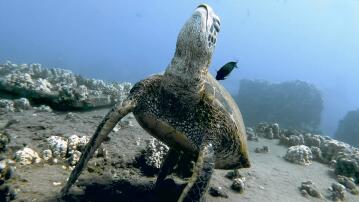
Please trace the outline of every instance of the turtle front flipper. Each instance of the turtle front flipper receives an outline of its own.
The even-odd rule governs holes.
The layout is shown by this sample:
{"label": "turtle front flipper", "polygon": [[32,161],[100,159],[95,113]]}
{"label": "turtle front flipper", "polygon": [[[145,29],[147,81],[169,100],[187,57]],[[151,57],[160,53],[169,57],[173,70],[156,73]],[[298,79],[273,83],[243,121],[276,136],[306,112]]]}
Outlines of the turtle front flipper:
{"label": "turtle front flipper", "polygon": [[110,110],[98,127],[95,133],[87,144],[76,166],[72,171],[66,185],[62,188],[61,192],[61,196],[66,196],[70,188],[75,182],[77,180],[83,169],[87,164],[93,154],[107,136],[121,119],[129,113],[132,112],[136,105],[132,99],[126,99],[122,104],[118,104]]}
{"label": "turtle front flipper", "polygon": [[192,176],[189,181],[187,185],[183,191],[178,201],[179,202],[202,201],[204,201],[206,192],[208,188],[209,183],[214,170],[214,151],[213,147],[211,143],[207,143],[202,146],[197,159]]}

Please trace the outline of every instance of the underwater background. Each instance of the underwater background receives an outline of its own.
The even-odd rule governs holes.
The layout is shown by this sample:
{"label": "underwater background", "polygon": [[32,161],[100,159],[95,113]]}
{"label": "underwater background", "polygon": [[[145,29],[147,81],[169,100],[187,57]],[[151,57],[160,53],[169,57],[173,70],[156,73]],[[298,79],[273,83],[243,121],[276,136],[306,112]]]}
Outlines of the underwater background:
{"label": "underwater background", "polygon": [[[327,135],[334,135],[339,121],[349,111],[359,108],[359,96],[358,92],[359,80],[359,64],[358,60],[359,46],[359,0],[304,0],[300,1],[286,0],[230,0],[226,1],[210,0],[206,2],[213,7],[221,19],[221,30],[210,70],[213,75],[227,61],[238,60],[239,69],[234,70],[230,76],[221,83],[235,96],[238,92],[240,79],[258,79],[277,82],[299,79],[316,85],[323,94],[324,108],[321,121],[321,130]],[[67,1],[42,1],[0,0],[0,62],[4,63],[7,59],[17,64],[26,63],[40,63],[48,67],[56,67],[70,69],[76,73],[87,77],[113,81],[128,81],[133,83],[150,75],[164,70],[173,56],[178,32],[195,7],[204,1],[164,1],[160,0],[144,1],[87,0]]]}

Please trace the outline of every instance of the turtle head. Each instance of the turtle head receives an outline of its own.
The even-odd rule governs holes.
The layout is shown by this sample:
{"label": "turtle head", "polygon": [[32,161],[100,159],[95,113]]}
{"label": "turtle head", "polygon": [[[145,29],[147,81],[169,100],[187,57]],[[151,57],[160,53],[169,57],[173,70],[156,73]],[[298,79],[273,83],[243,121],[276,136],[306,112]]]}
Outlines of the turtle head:
{"label": "turtle head", "polygon": [[201,74],[206,74],[208,70],[215,47],[217,39],[217,34],[220,30],[220,21],[218,16],[216,15],[211,7],[205,4],[200,4],[194,11],[190,18],[186,22],[182,28],[178,36],[176,46],[176,51],[171,63],[166,70],[166,73],[169,73],[185,77],[197,77]]}
{"label": "turtle head", "polygon": [[[217,39],[217,34],[220,30],[220,21],[218,16],[216,15],[211,7],[205,4],[200,4],[195,10],[192,15],[187,21],[183,27],[180,32],[177,40],[175,57],[180,57],[192,55],[196,55],[205,56],[209,61],[213,53]],[[186,50],[186,52],[182,51]]]}
{"label": "turtle head", "polygon": [[190,18],[186,22],[182,28],[178,36],[176,46],[176,50],[174,55],[164,74],[164,81],[162,85],[166,90],[183,98],[184,100],[193,101],[200,96],[204,89],[205,78],[207,77],[209,67],[214,50],[217,39],[217,34],[220,29],[220,21],[218,17],[214,12],[210,6],[201,3],[194,11]]}

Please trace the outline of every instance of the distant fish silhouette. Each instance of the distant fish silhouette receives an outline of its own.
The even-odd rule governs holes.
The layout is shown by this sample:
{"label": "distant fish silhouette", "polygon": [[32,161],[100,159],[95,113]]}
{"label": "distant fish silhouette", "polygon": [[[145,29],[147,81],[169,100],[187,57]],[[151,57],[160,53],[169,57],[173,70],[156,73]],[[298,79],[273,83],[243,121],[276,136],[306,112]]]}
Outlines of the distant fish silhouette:
{"label": "distant fish silhouette", "polygon": [[216,80],[224,80],[225,78],[226,77],[231,73],[234,68],[238,68],[237,66],[237,62],[229,62],[227,63],[217,71]]}

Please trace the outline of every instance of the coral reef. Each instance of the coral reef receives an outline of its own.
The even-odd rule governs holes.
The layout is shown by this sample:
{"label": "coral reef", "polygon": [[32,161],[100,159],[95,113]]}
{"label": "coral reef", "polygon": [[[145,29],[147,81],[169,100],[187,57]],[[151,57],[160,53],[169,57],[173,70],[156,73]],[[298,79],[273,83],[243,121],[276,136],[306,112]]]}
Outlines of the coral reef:
{"label": "coral reef", "polygon": [[261,122],[257,124],[256,123],[255,129],[255,133],[253,130],[250,132],[254,133],[253,136],[256,137],[256,135],[269,139],[278,139],[280,136],[280,131],[279,124],[277,123],[270,124],[265,122]]}
{"label": "coral reef", "polygon": [[14,102],[12,100],[6,99],[0,99],[0,109],[4,109],[2,110],[10,112],[16,111],[15,110]]}
{"label": "coral reef", "polygon": [[307,196],[307,195],[318,198],[322,198],[323,197],[319,190],[318,189],[312,181],[304,181],[306,182],[302,182],[301,187],[298,189],[301,191],[302,195]]}
{"label": "coral reef", "polygon": [[25,97],[37,104],[42,104],[49,105],[53,108],[65,110],[72,109],[85,109],[98,107],[109,106],[121,101],[125,98],[131,88],[131,84],[126,82],[122,83],[106,83],[101,80],[87,79],[77,75],[68,70],[54,68],[52,69],[44,68],[39,64],[21,65],[13,64],[9,61],[4,64],[0,65],[0,95],[2,91],[15,96]]}
{"label": "coral reef", "polygon": [[345,195],[345,190],[346,190],[344,186],[342,184],[338,183],[333,183],[331,187],[330,186],[329,191],[331,191],[331,195],[330,198],[334,201],[344,201]]}
{"label": "coral reef", "polygon": [[[342,175],[348,177],[352,177],[356,183],[359,183],[359,149],[349,145],[349,144],[333,139],[329,137],[311,133],[300,130],[279,128],[277,123],[272,124],[264,122],[260,122],[255,127],[255,131],[250,131],[252,137],[257,137],[257,136],[271,139],[271,135],[268,136],[268,131],[273,133],[273,139],[279,139],[279,143],[288,146],[298,146],[288,150],[286,157],[292,159],[288,161],[298,162],[296,158],[303,160],[298,160],[305,164],[309,163],[311,159],[323,163],[327,164],[331,167],[334,168],[337,175]],[[301,154],[298,149],[298,154],[295,154],[294,148],[306,147]],[[305,157],[310,159],[309,161],[301,159]],[[289,156],[289,151],[291,151],[293,156]],[[279,131],[277,135],[272,131]],[[260,147],[257,151],[259,152]]]}
{"label": "coral reef", "polygon": [[242,193],[243,193],[245,186],[245,184],[246,178],[239,173],[238,169],[236,169],[228,172],[227,173],[225,176],[227,178],[232,180],[232,182],[231,189],[237,192]]}
{"label": "coral reef", "polygon": [[35,163],[40,163],[41,161],[41,159],[37,152],[32,149],[28,147],[24,147],[23,149],[16,152],[15,155],[15,160],[18,162],[22,165],[27,165]]}
{"label": "coral reef", "polygon": [[232,182],[231,188],[235,191],[241,193],[243,193],[245,186],[244,182],[246,181],[242,178],[236,178],[234,179],[233,180],[233,184]]}
{"label": "coral reef", "polygon": [[20,112],[24,110],[28,110],[32,108],[30,103],[28,99],[24,98],[22,98],[13,100],[7,99],[0,99],[0,109],[1,109],[8,112],[13,112],[15,111]]}
{"label": "coral reef", "polygon": [[169,147],[163,143],[154,138],[150,139],[152,140],[146,141],[146,147],[136,159],[143,172],[148,175],[152,175],[157,174],[159,170],[166,155],[168,153]]}
{"label": "coral reef", "polygon": [[359,183],[359,153],[358,151],[354,154],[346,154],[342,153],[336,160],[335,170],[335,174],[340,175],[342,175],[347,177],[351,177],[356,181],[354,182]]}
{"label": "coral reef", "polygon": [[258,141],[258,138],[255,132],[252,128],[248,127],[246,129],[247,139],[250,141]]}
{"label": "coral reef", "polygon": [[312,153],[313,159],[314,160],[320,162],[321,162],[323,158],[322,157],[322,153],[319,147],[315,147],[314,146],[310,147]]}
{"label": "coral reef", "polygon": [[51,149],[52,157],[55,158],[65,158],[67,153],[68,141],[68,140],[62,137],[58,136],[52,136],[47,139],[47,140],[49,147],[50,151]]}
{"label": "coral reef", "polygon": [[298,146],[293,146],[288,149],[286,154],[284,158],[290,162],[303,165],[307,165],[311,164],[313,158],[312,155],[310,148],[304,145],[300,145]]}
{"label": "coral reef", "polygon": [[34,109],[38,112],[52,112],[52,111],[51,107],[45,105],[41,105],[38,107],[34,107]]}
{"label": "coral reef", "polygon": [[18,111],[27,110],[31,109],[31,106],[29,100],[25,98],[21,98],[19,99],[15,99],[14,102],[14,106]]}
{"label": "coral reef", "polygon": [[[42,152],[44,161],[52,161],[52,163],[57,163],[59,159],[60,160],[66,160],[70,166],[75,166],[78,161],[81,155],[81,153],[85,147],[89,140],[89,137],[85,136],[80,137],[76,135],[71,135],[70,137],[66,138],[58,136],[52,136],[47,139],[49,149],[47,149]],[[102,157],[106,157],[107,152],[104,148],[100,146],[97,150],[95,154],[98,158],[100,156]]]}
{"label": "coral reef", "polygon": [[208,191],[210,195],[215,196],[213,197],[217,197],[228,198],[228,194],[226,193],[222,187],[218,186],[211,186]]}
{"label": "coral reef", "polygon": [[68,139],[68,154],[71,154],[75,151],[83,151],[83,150],[88,142],[89,141],[89,137],[85,136],[80,137],[76,135],[71,135]]}
{"label": "coral reef", "polygon": [[358,190],[353,178],[351,178],[344,176],[338,175],[337,177],[337,181],[341,184],[345,186],[352,194],[359,194],[359,190]]}
{"label": "coral reef", "polygon": [[264,146],[261,148],[257,147],[256,149],[255,147],[255,153],[268,153],[269,151],[269,147],[268,146]]}

